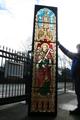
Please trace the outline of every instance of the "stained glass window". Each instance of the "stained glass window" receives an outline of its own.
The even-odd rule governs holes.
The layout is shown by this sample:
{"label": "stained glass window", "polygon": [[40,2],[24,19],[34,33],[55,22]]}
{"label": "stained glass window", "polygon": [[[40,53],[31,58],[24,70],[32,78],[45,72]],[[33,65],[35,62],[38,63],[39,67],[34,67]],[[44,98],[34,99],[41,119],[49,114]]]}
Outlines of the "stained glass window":
{"label": "stained glass window", "polygon": [[[31,102],[31,112],[55,112],[55,104],[56,98],[55,100],[56,90],[56,57],[56,24],[56,16],[55,12],[50,9],[46,7],[42,7],[41,9],[37,10],[35,17],[34,33],[33,40],[34,40],[33,45],[33,62],[32,79],[32,85]],[[36,7],[38,7],[37,5]]]}

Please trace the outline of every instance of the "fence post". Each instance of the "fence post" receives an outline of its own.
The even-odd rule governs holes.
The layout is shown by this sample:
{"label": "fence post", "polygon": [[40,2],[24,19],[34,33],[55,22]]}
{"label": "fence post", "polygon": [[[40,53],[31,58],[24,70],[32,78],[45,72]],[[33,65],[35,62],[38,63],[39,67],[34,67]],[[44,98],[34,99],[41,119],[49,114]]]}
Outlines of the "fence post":
{"label": "fence post", "polygon": [[65,73],[64,82],[64,93],[66,93],[66,75]]}

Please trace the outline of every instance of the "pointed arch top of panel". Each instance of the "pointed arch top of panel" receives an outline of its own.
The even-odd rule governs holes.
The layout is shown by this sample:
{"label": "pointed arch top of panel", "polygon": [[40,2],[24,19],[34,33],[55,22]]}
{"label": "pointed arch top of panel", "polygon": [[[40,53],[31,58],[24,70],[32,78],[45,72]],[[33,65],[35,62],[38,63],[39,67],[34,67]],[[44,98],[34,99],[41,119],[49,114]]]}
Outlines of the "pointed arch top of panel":
{"label": "pointed arch top of panel", "polygon": [[47,8],[43,8],[39,10],[36,15],[36,22],[45,23],[43,22],[47,23],[52,24],[56,23],[56,18],[55,13],[51,10]]}

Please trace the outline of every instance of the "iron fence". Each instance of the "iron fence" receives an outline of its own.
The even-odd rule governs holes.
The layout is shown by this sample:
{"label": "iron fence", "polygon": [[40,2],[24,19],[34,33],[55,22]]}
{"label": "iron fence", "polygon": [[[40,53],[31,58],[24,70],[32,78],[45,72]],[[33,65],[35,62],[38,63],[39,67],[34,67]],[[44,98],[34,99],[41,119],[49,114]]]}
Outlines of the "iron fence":
{"label": "iron fence", "polygon": [[57,87],[58,85],[57,89],[59,94],[65,93],[68,92],[72,92],[73,94],[74,90],[75,87],[74,86],[74,81],[71,76],[71,69],[72,61],[67,57],[66,57],[63,53],[61,57],[59,54],[58,59],[58,78]]}
{"label": "iron fence", "polygon": [[30,68],[29,64],[29,60],[27,54],[26,54],[19,52],[3,47],[4,48],[0,48],[0,105],[16,102],[23,101],[24,99],[27,103],[29,99],[29,83],[30,81],[28,76],[29,66]]}

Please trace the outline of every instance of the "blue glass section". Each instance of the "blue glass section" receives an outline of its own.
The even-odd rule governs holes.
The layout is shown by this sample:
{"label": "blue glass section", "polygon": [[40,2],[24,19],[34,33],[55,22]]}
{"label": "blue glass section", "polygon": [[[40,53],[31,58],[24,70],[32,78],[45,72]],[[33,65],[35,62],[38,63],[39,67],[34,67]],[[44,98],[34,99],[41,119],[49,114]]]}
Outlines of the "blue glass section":
{"label": "blue glass section", "polygon": [[38,23],[38,26],[39,28],[43,26],[43,23]]}
{"label": "blue glass section", "polygon": [[37,16],[37,22],[44,22],[44,17],[46,17],[47,21],[45,22],[54,23],[55,21],[54,17],[55,19],[55,15],[50,9],[46,8],[42,8],[44,9],[40,9],[37,13],[36,18]]}
{"label": "blue glass section", "polygon": [[55,24],[50,24],[49,27],[50,27],[50,31],[56,28],[54,28],[55,26]]}

